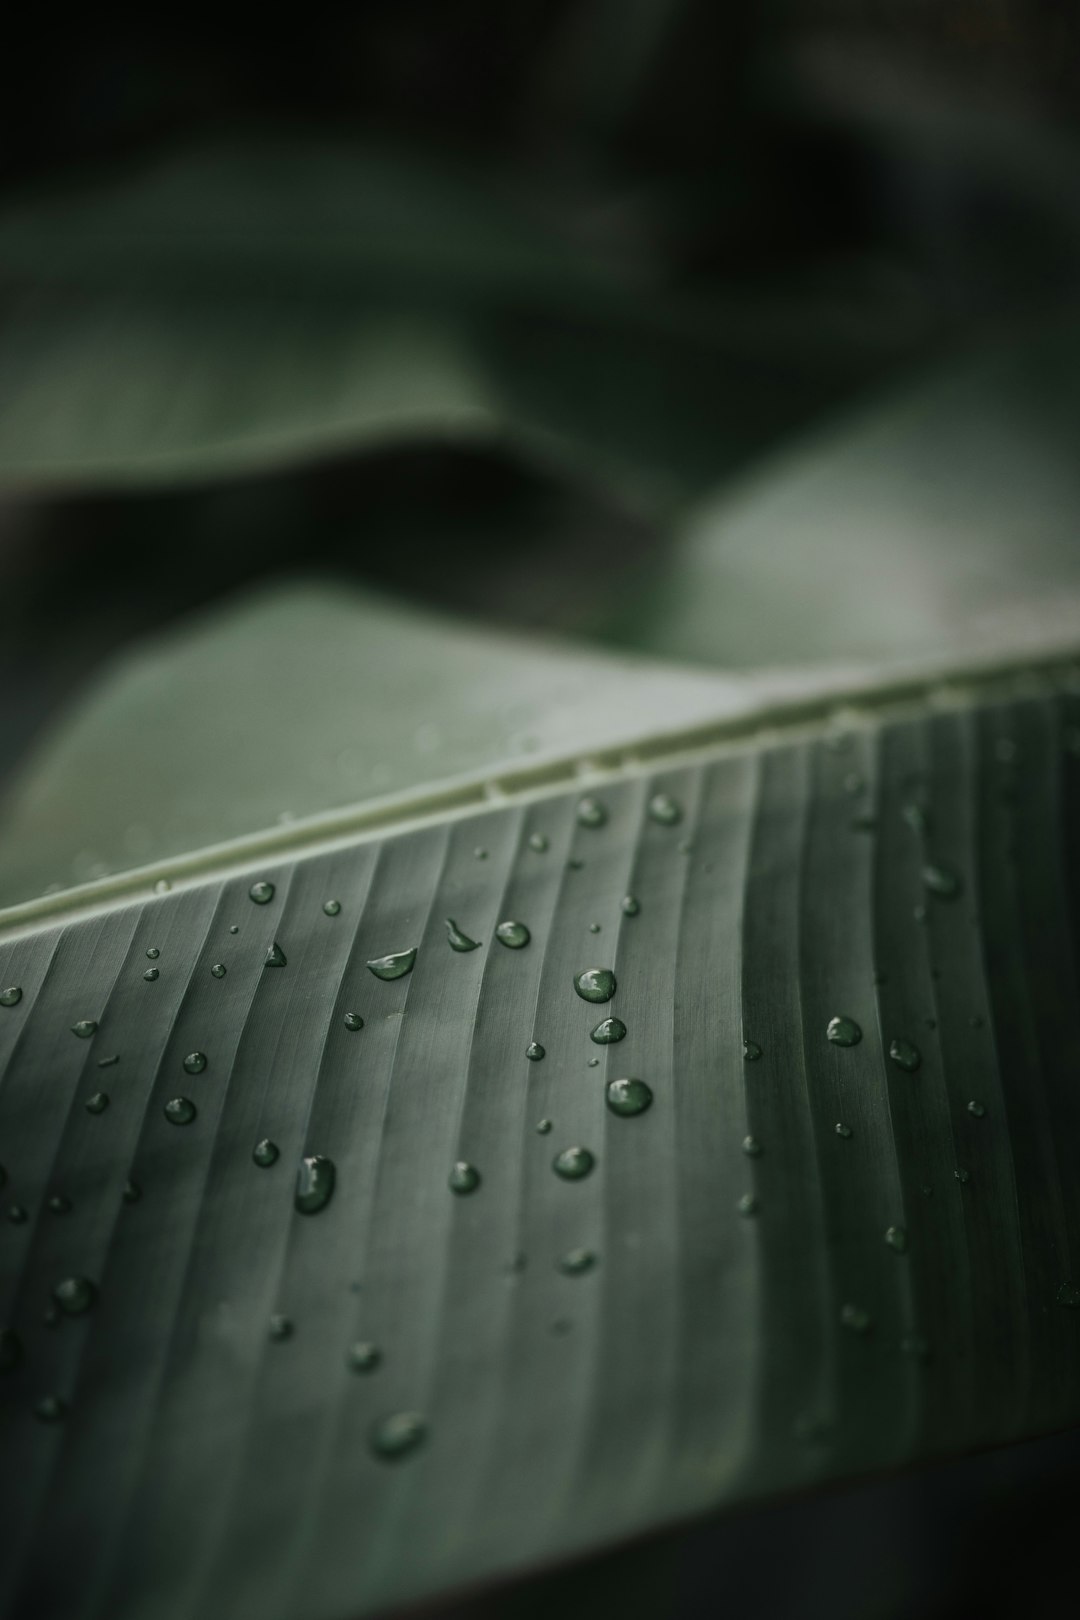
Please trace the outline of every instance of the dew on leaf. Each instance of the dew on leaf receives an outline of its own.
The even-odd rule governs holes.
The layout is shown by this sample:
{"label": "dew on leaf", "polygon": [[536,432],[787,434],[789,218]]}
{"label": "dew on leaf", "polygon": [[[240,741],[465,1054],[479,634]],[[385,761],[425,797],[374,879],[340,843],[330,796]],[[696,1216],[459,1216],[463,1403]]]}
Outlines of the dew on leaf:
{"label": "dew on leaf", "polygon": [[191,1075],[202,1073],[207,1067],[207,1059],[205,1054],[199,1051],[193,1051],[184,1057],[182,1066],[185,1072]]}
{"label": "dew on leaf", "polygon": [[597,1044],[605,1045],[619,1042],[626,1036],[627,1030],[622,1020],[614,1017],[604,1019],[594,1027],[590,1033],[590,1039]]}
{"label": "dew on leaf", "polygon": [[632,918],[640,914],[640,901],[633,894],[626,894],[621,901],[621,909],[624,915]]}
{"label": "dew on leaf", "polygon": [[908,1239],[906,1229],[900,1226],[891,1226],[886,1229],[884,1237],[886,1244],[897,1253],[906,1253],[908,1245]]}
{"label": "dew on leaf", "polygon": [[298,1212],[309,1215],[323,1211],[330,1201],[335,1187],[336,1169],[332,1159],[322,1155],[308,1155],[301,1160],[297,1173],[294,1197],[294,1206]]}
{"label": "dew on leaf", "polygon": [[447,918],[446,923],[448,942],[453,950],[464,953],[473,951],[479,947],[480,942],[472,938],[460,929],[453,918]]}
{"label": "dew on leaf", "polygon": [[614,971],[604,968],[589,968],[576,975],[573,982],[576,993],[584,1000],[594,1003],[604,1003],[610,1000],[616,991],[617,985]]}
{"label": "dew on leaf", "polygon": [[258,880],[251,885],[248,892],[249,897],[254,903],[262,905],[269,903],[274,898],[275,890],[275,885],[265,880]]}
{"label": "dew on leaf", "polygon": [[11,1007],[18,1005],[22,1001],[23,992],[21,987],[12,985],[0,991],[0,1006]]}
{"label": "dew on leaf", "polygon": [[179,1096],[166,1101],[163,1110],[164,1116],[169,1123],[175,1126],[186,1126],[193,1122],[197,1116],[197,1110],[193,1101],[187,1097]]}
{"label": "dew on leaf", "polygon": [[837,1015],[832,1018],[827,1025],[826,1034],[827,1038],[832,1044],[844,1047],[851,1047],[859,1043],[862,1037],[862,1031],[859,1025],[852,1019],[843,1015]]}
{"label": "dew on leaf", "polygon": [[762,1055],[762,1049],[760,1045],[754,1041],[743,1038],[742,1054],[745,1061],[756,1061],[760,1059]]}
{"label": "dew on leaf", "polygon": [[924,888],[936,898],[944,900],[955,900],[962,891],[962,882],[958,873],[949,866],[938,863],[928,863],[923,866],[922,877]]}
{"label": "dew on leaf", "polygon": [[324,902],[322,909],[325,915],[329,917],[335,917],[340,914],[341,908],[341,902],[335,899],[331,899]]}
{"label": "dew on leaf", "polygon": [[71,1032],[81,1039],[87,1039],[93,1036],[98,1028],[98,1023],[93,1020],[84,1019],[78,1021],[71,1026]]}
{"label": "dew on leaf", "polygon": [[661,825],[672,826],[680,822],[683,814],[681,806],[671,795],[665,792],[659,792],[652,797],[648,804],[648,814],[651,820]]}
{"label": "dew on leaf", "polygon": [[481,1175],[475,1166],[466,1161],[458,1161],[453,1166],[448,1179],[448,1184],[452,1192],[459,1195],[467,1195],[476,1191],[481,1183]]}
{"label": "dew on leaf", "polygon": [[160,976],[158,967],[151,967],[143,972],[143,978],[148,982],[156,982]]}
{"label": "dew on leaf", "polygon": [[417,1449],[425,1439],[427,1432],[426,1422],[419,1413],[404,1411],[386,1416],[376,1421],[369,1430],[369,1441],[372,1452],[381,1460],[391,1461],[396,1460]]}
{"label": "dew on leaf", "polygon": [[907,1073],[913,1073],[919,1069],[921,1062],[921,1053],[915,1045],[906,1039],[897,1037],[890,1041],[889,1050],[890,1061]]}
{"label": "dew on leaf", "polygon": [[609,1080],[606,1089],[606,1101],[609,1111],[621,1117],[633,1117],[644,1113],[653,1103],[653,1091],[644,1080],[633,1078]]}
{"label": "dew on leaf", "polygon": [[268,1327],[268,1336],[272,1342],[284,1342],[292,1337],[294,1330],[293,1322],[285,1315],[276,1313],[270,1316]]}
{"label": "dew on leaf", "polygon": [[54,1288],[52,1296],[55,1303],[64,1314],[71,1316],[84,1314],[92,1309],[97,1299],[97,1288],[91,1280],[83,1276],[70,1276],[61,1280]]}
{"label": "dew on leaf", "polygon": [[579,801],[576,812],[577,822],[584,827],[594,829],[604,826],[608,819],[608,813],[606,807],[601,800],[591,796],[586,796]]}
{"label": "dew on leaf", "polygon": [[364,1025],[364,1021],[361,1015],[355,1012],[346,1012],[343,1017],[343,1021],[347,1029],[353,1032],[363,1029]]}
{"label": "dew on leaf", "polygon": [[417,948],[412,948],[401,952],[388,954],[368,961],[366,965],[372,974],[380,980],[393,981],[406,975],[412,971],[417,955]]}
{"label": "dew on leaf", "polygon": [[522,922],[513,920],[504,920],[497,925],[495,932],[497,939],[505,946],[512,949],[521,949],[530,942],[531,937],[529,929]]}
{"label": "dew on leaf", "polygon": [[264,961],[264,966],[287,966],[287,957],[279,943],[275,940],[267,952]]}
{"label": "dew on leaf", "polygon": [[217,979],[225,978],[227,971],[225,964],[221,962],[215,962],[210,969],[211,975]]}
{"label": "dew on leaf", "polygon": [[108,1094],[101,1090],[92,1094],[86,1101],[84,1106],[87,1112],[94,1115],[104,1114],[109,1105],[110,1100]]}
{"label": "dew on leaf", "polygon": [[526,1049],[526,1057],[532,1061],[540,1061],[545,1057],[546,1053],[545,1046],[533,1040]]}
{"label": "dew on leaf", "polygon": [[346,1357],[347,1364],[351,1370],[357,1373],[370,1373],[378,1367],[382,1359],[381,1351],[377,1345],[369,1341],[356,1341],[349,1347]]}
{"label": "dew on leaf", "polygon": [[578,1247],[570,1250],[562,1256],[559,1262],[559,1270],[570,1276],[580,1276],[593,1269],[596,1263],[596,1257],[593,1251],[586,1248]]}
{"label": "dew on leaf", "polygon": [[588,1175],[595,1166],[595,1156],[586,1148],[574,1145],[562,1150],[553,1161],[553,1169],[562,1179],[579,1180]]}
{"label": "dew on leaf", "polygon": [[271,1139],[267,1138],[258,1141],[252,1152],[252,1159],[257,1166],[265,1168],[272,1166],[279,1160],[280,1152],[276,1144]]}

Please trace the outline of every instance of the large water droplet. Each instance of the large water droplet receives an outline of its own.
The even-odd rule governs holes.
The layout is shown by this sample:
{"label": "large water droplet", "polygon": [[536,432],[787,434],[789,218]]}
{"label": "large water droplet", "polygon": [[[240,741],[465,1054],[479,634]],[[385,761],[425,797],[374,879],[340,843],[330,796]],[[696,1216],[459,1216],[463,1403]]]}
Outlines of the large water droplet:
{"label": "large water droplet", "polygon": [[0,991],[0,1006],[7,1007],[12,1007],[18,1004],[22,999],[23,992],[20,986],[10,986]]}
{"label": "large water droplet", "polygon": [[354,1033],[364,1028],[364,1020],[361,1015],[355,1012],[345,1012],[343,1020],[346,1028]]}
{"label": "large water droplet", "polygon": [[842,1308],[840,1315],[841,1324],[848,1330],[854,1333],[863,1334],[869,1332],[872,1325],[871,1319],[866,1309],[854,1304],[845,1304]]}
{"label": "large water droplet", "polygon": [[925,889],[935,897],[944,900],[954,900],[962,893],[962,881],[958,873],[948,866],[937,863],[928,863],[923,867],[922,878]]}
{"label": "large water droplet", "polygon": [[164,1106],[163,1113],[168,1122],[176,1126],[185,1126],[193,1122],[197,1116],[197,1110],[195,1104],[187,1097],[180,1096],[169,1100]]}
{"label": "large water droplet", "polygon": [[590,1039],[597,1044],[612,1044],[621,1041],[626,1035],[627,1031],[626,1026],[619,1018],[609,1017],[603,1020],[594,1027],[590,1034]]}
{"label": "large water droplet", "polygon": [[609,1081],[606,1088],[606,1102],[610,1111],[621,1117],[631,1117],[642,1114],[650,1107],[653,1101],[653,1092],[647,1083],[637,1078],[624,1078]]}
{"label": "large water droplet", "polygon": [[331,899],[324,902],[322,909],[325,915],[329,917],[335,917],[341,913],[341,902],[335,899]]}
{"label": "large water droplet", "polygon": [[553,1168],[556,1174],[565,1179],[575,1180],[585,1178],[595,1166],[595,1158],[589,1149],[579,1146],[571,1146],[561,1151],[553,1161]]}
{"label": "large water droplet", "polygon": [[102,1114],[108,1108],[110,1099],[107,1093],[99,1091],[92,1094],[85,1102],[85,1108],[88,1113],[96,1115]]}
{"label": "large water droplet", "polygon": [[264,966],[287,966],[287,957],[279,943],[275,940],[268,951],[264,960]]}
{"label": "large water droplet", "polygon": [[157,960],[160,956],[160,949],[156,947],[151,947],[146,950],[146,957],[152,960]]}
{"label": "large water droplet", "polygon": [[886,1244],[896,1252],[901,1254],[906,1252],[908,1247],[908,1239],[906,1229],[899,1226],[889,1226],[884,1235]]}
{"label": "large water droplet", "polygon": [[275,886],[266,880],[260,880],[253,883],[249,889],[249,897],[254,903],[262,905],[268,903],[274,898]]}
{"label": "large water droplet", "polygon": [[20,1339],[14,1330],[9,1328],[2,1328],[0,1332],[0,1375],[12,1372],[22,1359],[22,1347]]}
{"label": "large water droplet", "polygon": [[760,1059],[762,1055],[762,1049],[759,1044],[751,1040],[744,1038],[743,1043],[742,1052],[744,1060],[749,1061],[756,1061]]}
{"label": "large water droplet", "polygon": [[283,1342],[293,1337],[294,1325],[290,1318],[285,1315],[276,1313],[270,1316],[268,1327],[268,1336],[272,1342]]}
{"label": "large water droplet", "polygon": [[278,1161],[280,1154],[277,1145],[270,1139],[262,1139],[257,1143],[252,1152],[252,1159],[257,1166],[265,1168],[271,1167]]}
{"label": "large water droplet", "polygon": [[921,1065],[921,1054],[918,1048],[912,1043],[902,1038],[895,1038],[889,1044],[889,1056],[892,1062],[907,1073],[914,1073]]}
{"label": "large water droplet", "polygon": [[584,827],[595,829],[604,826],[608,819],[608,812],[603,802],[593,796],[586,796],[579,801],[576,813],[578,823]]}
{"label": "large water droplet", "polygon": [[84,1314],[94,1307],[97,1299],[97,1288],[91,1280],[82,1276],[69,1276],[58,1283],[53,1290],[53,1298],[56,1304],[66,1315],[73,1316]]}
{"label": "large water droplet", "polygon": [[505,920],[498,924],[495,931],[496,936],[503,945],[513,949],[518,949],[528,945],[531,937],[529,929],[521,921]]}
{"label": "large water droplet", "polygon": [[418,1412],[398,1412],[382,1418],[373,1424],[369,1432],[369,1441],[372,1452],[380,1459],[389,1461],[396,1460],[415,1450],[425,1439],[427,1432],[426,1422]]}
{"label": "large water droplet", "polygon": [[217,962],[211,965],[210,973],[217,979],[225,978],[227,971],[225,963]]}
{"label": "large water droplet", "polygon": [[374,976],[385,981],[392,981],[404,976],[411,972],[417,956],[417,948],[413,948],[369,960],[366,965]]}
{"label": "large water droplet", "polygon": [[297,1211],[306,1215],[321,1212],[330,1202],[334,1189],[336,1177],[335,1165],[330,1158],[322,1155],[311,1155],[303,1157],[297,1172],[294,1204]]}
{"label": "large water droplet", "polygon": [[35,1406],[35,1414],[39,1421],[52,1424],[63,1421],[67,1413],[67,1404],[62,1398],[51,1394],[40,1397]]}
{"label": "large water droplet", "polygon": [[160,970],[156,967],[151,967],[144,971],[143,977],[146,982],[154,982],[158,980],[160,975]]}
{"label": "large water droplet", "polygon": [[576,975],[573,982],[575,990],[581,998],[593,1003],[605,1003],[613,997],[617,987],[617,982],[613,971],[605,968],[589,968]]}
{"label": "large water droplet", "polygon": [[207,1068],[207,1059],[205,1054],[199,1051],[193,1051],[185,1056],[182,1064],[184,1071],[191,1075],[199,1074]]}
{"label": "large water droplet", "polygon": [[534,1041],[529,1044],[526,1050],[526,1057],[532,1061],[540,1061],[546,1056],[546,1048],[540,1043]]}
{"label": "large water droplet", "polygon": [[626,894],[621,901],[621,909],[624,915],[628,917],[634,917],[639,915],[641,909],[639,900],[633,894]]}
{"label": "large water droplet", "polygon": [[71,1026],[71,1030],[78,1038],[85,1039],[92,1037],[96,1032],[98,1028],[97,1021],[84,1019],[78,1021]]}
{"label": "large water droplet", "polygon": [[549,841],[546,835],[538,832],[533,832],[529,837],[528,842],[529,848],[538,853],[546,852],[549,847]]}
{"label": "large water droplet", "polygon": [[578,1247],[570,1250],[559,1260],[559,1270],[570,1276],[580,1276],[593,1269],[596,1263],[596,1256],[590,1249]]}
{"label": "large water droplet", "polygon": [[447,918],[446,923],[448,942],[453,950],[460,952],[469,952],[478,948],[480,943],[463,932],[452,918]]}
{"label": "large water droplet", "polygon": [[841,1014],[832,1018],[827,1026],[826,1033],[828,1040],[833,1044],[844,1047],[850,1047],[859,1043],[863,1035],[860,1026],[853,1020]]}
{"label": "large water droplet", "polygon": [[481,1184],[481,1175],[475,1166],[465,1161],[458,1161],[453,1166],[448,1179],[448,1185],[455,1194],[466,1195],[475,1192]]}
{"label": "large water droplet", "polygon": [[356,1373],[370,1373],[378,1367],[382,1359],[381,1351],[377,1345],[368,1341],[356,1341],[349,1347],[346,1358],[348,1367]]}
{"label": "large water droplet", "polygon": [[676,800],[669,794],[661,792],[654,795],[650,800],[648,806],[648,815],[653,821],[666,826],[676,825],[682,818],[682,809]]}

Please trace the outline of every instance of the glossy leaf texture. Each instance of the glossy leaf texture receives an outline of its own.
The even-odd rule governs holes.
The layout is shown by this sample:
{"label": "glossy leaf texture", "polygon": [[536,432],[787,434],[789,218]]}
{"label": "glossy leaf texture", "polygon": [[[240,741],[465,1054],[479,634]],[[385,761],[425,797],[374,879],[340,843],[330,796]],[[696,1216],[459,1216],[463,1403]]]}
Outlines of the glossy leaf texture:
{"label": "glossy leaf texture", "polygon": [[[7,932],[0,981],[23,994],[0,1009],[3,1200],[27,1212],[0,1231],[6,1370],[0,1378],[3,1611],[15,1618],[366,1614],[584,1551],[708,1510],[1046,1431],[1080,1419],[1080,1192],[1073,1169],[1077,1129],[1080,711],[1076,671],[1057,668],[861,711],[842,729],[817,723],[597,775],[588,788],[607,816],[579,815],[579,794],[537,784],[502,803],[221,876],[209,874],[159,896]],[[610,1081],[644,1081],[652,1104],[629,1114],[611,1107]],[[574,986],[592,968],[614,976],[602,1009]],[[415,961],[391,979],[368,968],[416,948]],[[626,1025],[618,1043],[590,1039],[607,1015]],[[529,943],[504,949],[498,927],[523,922]],[[448,916],[481,948],[451,949]]]}

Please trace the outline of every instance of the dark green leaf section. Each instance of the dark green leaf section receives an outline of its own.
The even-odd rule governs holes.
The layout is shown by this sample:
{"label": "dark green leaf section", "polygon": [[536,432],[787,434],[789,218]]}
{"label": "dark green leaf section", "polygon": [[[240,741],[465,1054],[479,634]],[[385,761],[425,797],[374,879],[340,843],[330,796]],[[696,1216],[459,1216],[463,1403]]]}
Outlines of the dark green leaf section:
{"label": "dark green leaf section", "polygon": [[[0,1012],[2,1198],[29,1216],[0,1226],[1,1320],[22,1352],[0,1379],[3,1598],[11,1617],[338,1616],[371,1611],[594,1547],[691,1513],[1064,1426],[1080,1419],[1080,1228],[1077,961],[1080,698],[1036,682],[1005,702],[948,705],[769,746],[742,745],[654,775],[627,774],[590,789],[609,812],[602,826],[581,825],[575,794],[552,794],[248,872],[4,942],[0,978],[24,994]],[[592,1042],[598,1009],[575,993],[574,976],[593,966],[615,970],[619,1044]],[[333,1196],[316,1214],[295,1208],[296,1167],[312,1154],[334,1161]],[[654,1094],[647,1112],[620,1118],[604,1102],[608,1079],[643,1078]],[[64,1278],[93,1283],[93,1307],[56,1325],[45,1316]],[[381,982],[365,964],[416,947],[412,972]],[[553,1173],[555,1156],[585,1146],[596,1165],[576,1180]],[[670,794],[684,814],[671,826],[647,814],[655,793]],[[507,919],[526,923],[530,944],[507,951],[495,931]],[[480,1185],[456,1197],[448,1180],[459,1161],[477,1168]],[[483,946],[466,954],[447,945],[447,915]],[[181,1095],[197,1112],[182,1130],[163,1111]],[[248,898],[254,877],[275,885],[266,905]],[[275,1162],[252,1160],[265,1138],[281,1150]],[[264,967],[275,940],[287,963]]]}

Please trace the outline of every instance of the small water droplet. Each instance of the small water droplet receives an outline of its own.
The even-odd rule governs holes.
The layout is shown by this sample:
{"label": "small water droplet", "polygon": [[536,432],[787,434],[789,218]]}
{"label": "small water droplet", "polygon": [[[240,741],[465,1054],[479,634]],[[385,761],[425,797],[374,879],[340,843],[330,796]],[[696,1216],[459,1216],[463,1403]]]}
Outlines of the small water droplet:
{"label": "small water droplet", "polygon": [[754,1157],[760,1157],[763,1151],[760,1143],[753,1135],[748,1135],[743,1139],[742,1146],[742,1150],[747,1156]]}
{"label": "small water droplet", "polygon": [[98,1023],[93,1020],[80,1020],[71,1026],[71,1032],[81,1039],[87,1039],[93,1036],[96,1032],[98,1028]]}
{"label": "small water droplet", "polygon": [[373,1424],[369,1432],[369,1441],[372,1452],[380,1459],[390,1461],[396,1460],[417,1449],[425,1439],[427,1432],[426,1422],[420,1414],[413,1412],[398,1412],[382,1418]]}
{"label": "small water droplet", "polygon": [[211,965],[210,971],[212,976],[218,979],[225,977],[227,970],[224,963],[218,962]]}
{"label": "small water droplet", "polygon": [[486,848],[478,846],[473,851],[474,858],[478,860],[486,860],[488,857],[488,852]]}
{"label": "small water droplet", "polygon": [[329,917],[335,917],[339,915],[341,911],[341,902],[335,899],[325,901],[322,908],[325,915]]}
{"label": "small water droplet", "polygon": [[355,1012],[345,1012],[343,1020],[346,1028],[351,1031],[355,1032],[364,1028],[364,1020],[362,1016]]}
{"label": "small water droplet", "polygon": [[953,1171],[955,1179],[962,1185],[966,1185],[971,1181],[970,1173],[967,1169],[959,1168]]}
{"label": "small water droplet", "polygon": [[66,1195],[60,1194],[53,1194],[48,1201],[48,1207],[51,1212],[58,1214],[66,1214],[71,1212],[72,1208],[72,1202]]}
{"label": "small water droplet", "polygon": [[0,1006],[7,1007],[12,1007],[17,1005],[21,1002],[23,994],[22,988],[18,986],[10,986],[0,991]]}
{"label": "small water droplet", "polygon": [[592,1251],[586,1248],[573,1248],[562,1256],[558,1264],[559,1270],[568,1276],[580,1276],[593,1269],[596,1263],[596,1256]]}
{"label": "small water droplet", "polygon": [[448,1179],[448,1184],[452,1192],[461,1195],[471,1194],[478,1189],[481,1183],[481,1175],[475,1166],[465,1161],[458,1161],[453,1166]]}
{"label": "small water droplet", "polygon": [[495,930],[496,936],[501,943],[511,949],[519,949],[529,944],[531,936],[529,930],[521,921],[505,920],[497,925]]}
{"label": "small water droplet", "polygon": [[950,867],[937,863],[928,863],[923,867],[922,876],[923,884],[928,893],[941,900],[955,900],[962,891],[962,881],[958,873]]}
{"label": "small water droplet", "polygon": [[967,1110],[973,1117],[982,1118],[986,1115],[986,1108],[982,1103],[976,1100],[970,1100],[967,1105]]}
{"label": "small water droplet", "polygon": [[265,1168],[271,1167],[278,1161],[280,1154],[278,1146],[269,1138],[258,1141],[252,1152],[252,1159],[257,1166]]}
{"label": "small water droplet", "polygon": [[268,1327],[268,1338],[274,1342],[284,1342],[292,1337],[294,1330],[294,1325],[290,1318],[282,1314],[272,1314],[269,1320]]}
{"label": "small water droplet", "polygon": [[25,1224],[28,1218],[28,1213],[24,1206],[14,1203],[8,1208],[8,1217],[10,1224],[19,1225]]}
{"label": "small water droplet", "polygon": [[582,1179],[590,1173],[595,1164],[594,1155],[586,1148],[579,1146],[571,1146],[561,1151],[553,1161],[553,1168],[556,1174],[565,1179],[574,1180]]}
{"label": "small water droplet", "polygon": [[156,967],[151,967],[144,971],[143,978],[148,982],[156,982],[159,978],[159,969]]}
{"label": "small water droplet", "polygon": [[621,901],[621,909],[624,915],[631,917],[639,915],[641,909],[639,900],[631,894],[627,894]]}
{"label": "small water droplet", "polygon": [[833,1044],[844,1047],[851,1047],[859,1043],[862,1037],[862,1031],[859,1025],[852,1019],[843,1015],[834,1016],[829,1022],[826,1031],[827,1039]]}
{"label": "small water droplet", "polygon": [[852,1135],[852,1128],[848,1125],[842,1122],[838,1122],[835,1126],[835,1131],[837,1135],[843,1139],[850,1139]]}
{"label": "small water droplet", "polygon": [[298,1213],[315,1214],[326,1208],[331,1199],[335,1187],[336,1169],[332,1159],[322,1155],[309,1155],[302,1159],[297,1172],[294,1205]]}
{"label": "small water droplet", "polygon": [[1067,1282],[1061,1285],[1057,1291],[1056,1301],[1059,1306],[1070,1309],[1080,1309],[1080,1286]]}
{"label": "small water droplet", "polygon": [[599,1022],[590,1033],[590,1039],[597,1044],[603,1045],[617,1043],[626,1037],[627,1029],[622,1020],[614,1017],[608,1017]]}
{"label": "small water droplet", "polygon": [[92,1094],[86,1101],[84,1106],[88,1113],[96,1115],[102,1114],[109,1107],[109,1095],[101,1090]]}
{"label": "small water droplet", "polygon": [[128,1204],[133,1204],[139,1201],[142,1195],[141,1188],[135,1181],[129,1178],[125,1182],[122,1195],[123,1201]]}
{"label": "small water droplet", "polygon": [[602,968],[590,968],[576,975],[573,982],[577,994],[590,1003],[604,1003],[612,998],[618,986],[613,970]]}
{"label": "small water droplet", "polygon": [[526,1050],[526,1057],[532,1061],[540,1061],[546,1056],[546,1048],[540,1043],[534,1041],[529,1044]]}
{"label": "small water droplet", "polygon": [[609,1080],[606,1089],[606,1103],[611,1112],[621,1117],[632,1117],[644,1113],[653,1103],[653,1091],[646,1082],[635,1078]]}
{"label": "small water droplet", "polygon": [[841,1324],[851,1332],[862,1334],[868,1333],[872,1325],[870,1316],[866,1310],[856,1304],[845,1304],[842,1308],[840,1315]]}
{"label": "small water droplet", "polygon": [[460,952],[470,952],[479,947],[480,942],[470,937],[460,929],[452,918],[447,918],[446,923],[448,942],[453,950]]}
{"label": "small water droplet", "polygon": [[267,904],[274,898],[275,888],[274,884],[265,880],[258,880],[249,887],[249,897],[254,903],[262,905]]}
{"label": "small water droplet", "polygon": [[542,1118],[537,1124],[536,1129],[537,1133],[544,1135],[549,1134],[552,1128],[552,1121],[548,1118]]}
{"label": "small water droplet", "polygon": [[287,957],[279,943],[275,940],[267,952],[264,961],[264,966],[287,966]]}
{"label": "small water droplet", "polygon": [[892,1062],[907,1073],[913,1073],[919,1069],[921,1062],[921,1054],[914,1044],[902,1038],[896,1038],[890,1041],[889,1050],[889,1056]]}
{"label": "small water droplet", "polygon": [[165,878],[160,878],[153,884],[153,892],[158,895],[163,895],[170,892],[172,886],[170,881]]}
{"label": "small water droplet", "polygon": [[593,922],[589,924],[589,933],[597,934],[601,932],[601,925],[597,922]]}
{"label": "small water droplet", "polygon": [[163,1110],[164,1116],[168,1122],[176,1126],[185,1126],[193,1122],[197,1116],[197,1110],[195,1104],[188,1098],[179,1095],[165,1103]]}
{"label": "small water droplet", "polygon": [[390,954],[370,960],[366,964],[371,973],[380,980],[391,981],[404,976],[411,972],[417,956],[417,948],[412,948],[401,952]]}
{"label": "small water droplet", "polygon": [[356,1341],[348,1349],[346,1359],[348,1367],[356,1373],[370,1373],[378,1367],[382,1359],[382,1353],[377,1345],[368,1341]]}
{"label": "small water droplet", "polygon": [[115,1054],[97,1060],[97,1066],[99,1069],[114,1066],[119,1063],[119,1054]]}
{"label": "small water droplet", "polygon": [[237,935],[239,932],[239,925],[234,924],[229,926],[229,931],[230,935]]}
{"label": "small water droplet", "polygon": [[584,862],[581,858],[572,857],[567,860],[565,868],[569,871],[581,871],[584,867]]}
{"label": "small water droplet", "polygon": [[0,1375],[12,1372],[22,1359],[22,1347],[20,1339],[14,1330],[9,1328],[1,1328],[0,1333]]}
{"label": "small water droplet", "polygon": [[67,1403],[56,1395],[45,1395],[38,1400],[35,1406],[35,1414],[39,1421],[52,1424],[63,1421],[67,1413]]}
{"label": "small water droplet", "polygon": [[186,1073],[193,1075],[203,1072],[207,1067],[207,1059],[205,1054],[199,1051],[193,1051],[184,1057],[182,1066]]}
{"label": "small water droplet", "polygon": [[160,956],[160,949],[156,947],[151,947],[146,950],[145,954],[148,959],[157,960]]}
{"label": "small water droplet", "polygon": [[681,806],[672,796],[663,791],[654,795],[650,800],[648,806],[648,814],[651,820],[661,825],[671,826],[680,822],[683,814]]}
{"label": "small water droplet", "polygon": [[902,1353],[922,1362],[930,1360],[930,1346],[928,1340],[919,1334],[904,1335],[901,1341],[900,1346]]}
{"label": "small water droplet", "polygon": [[925,807],[917,802],[911,801],[904,805],[901,812],[903,819],[911,831],[918,836],[924,836],[928,833],[930,825],[929,813]]}
{"label": "small water droplet", "polygon": [[578,823],[584,827],[595,829],[604,826],[608,819],[608,812],[603,802],[593,796],[586,796],[579,801],[576,813]]}
{"label": "small water droplet", "polygon": [[549,847],[549,840],[546,835],[538,832],[534,832],[529,837],[528,842],[529,848],[538,853],[542,853],[547,851]]}
{"label": "small water droplet", "polygon": [[745,1061],[756,1061],[760,1059],[762,1055],[762,1049],[760,1045],[754,1041],[744,1038],[742,1048],[742,1054]]}
{"label": "small water droplet", "polygon": [[902,1254],[906,1252],[908,1247],[908,1239],[906,1229],[900,1226],[891,1226],[886,1229],[884,1236],[885,1243],[896,1252]]}
{"label": "small water droplet", "polygon": [[69,1276],[58,1283],[53,1290],[53,1299],[61,1311],[70,1316],[83,1315],[94,1307],[97,1299],[97,1288],[91,1280],[82,1276]]}

